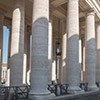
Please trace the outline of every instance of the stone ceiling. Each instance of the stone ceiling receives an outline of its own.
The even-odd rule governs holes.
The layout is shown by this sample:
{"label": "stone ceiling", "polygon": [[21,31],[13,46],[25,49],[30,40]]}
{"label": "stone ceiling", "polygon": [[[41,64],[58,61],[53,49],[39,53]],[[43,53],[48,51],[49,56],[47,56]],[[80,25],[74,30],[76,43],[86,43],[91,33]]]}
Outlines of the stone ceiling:
{"label": "stone ceiling", "polygon": [[[69,0],[50,0],[50,14],[54,15],[56,17],[61,20],[65,19],[66,21],[67,7],[67,1]],[[99,5],[93,4],[97,7],[95,7],[97,10],[97,14],[99,17],[100,5],[100,0],[79,0],[79,11],[80,21],[84,29],[85,16],[88,11],[92,6],[91,2],[95,3],[96,1],[98,4]],[[5,12],[4,15],[9,19],[13,18],[12,17],[12,14],[14,2],[14,0],[0,0],[0,9],[1,9]],[[25,0],[25,15],[26,15],[25,17],[29,25],[31,25],[32,15],[32,0]],[[98,22],[100,20],[97,16],[96,18],[96,22]]]}
{"label": "stone ceiling", "polygon": [[[65,18],[66,16],[67,2],[69,0],[50,0],[50,12],[54,15],[61,19]],[[0,0],[0,8],[1,8],[5,11],[7,16],[10,17],[11,17],[11,15],[13,7],[14,0]],[[86,0],[79,0],[79,6],[80,10],[79,8],[80,12],[80,18],[84,17],[86,13],[90,8],[90,7],[86,2]],[[25,5],[26,3],[25,8],[26,12],[25,12],[27,17],[25,18],[31,19],[32,13],[32,2],[29,0],[25,0]],[[96,1],[99,2],[99,0]]]}

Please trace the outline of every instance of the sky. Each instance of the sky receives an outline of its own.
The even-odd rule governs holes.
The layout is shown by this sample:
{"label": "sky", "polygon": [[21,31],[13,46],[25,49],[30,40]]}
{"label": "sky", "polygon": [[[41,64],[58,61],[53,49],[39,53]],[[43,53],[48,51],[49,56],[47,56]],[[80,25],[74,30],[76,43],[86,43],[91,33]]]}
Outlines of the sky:
{"label": "sky", "polygon": [[7,63],[8,58],[7,60],[8,56],[8,47],[9,35],[9,30],[5,25],[3,28],[3,58],[2,62],[5,63]]}

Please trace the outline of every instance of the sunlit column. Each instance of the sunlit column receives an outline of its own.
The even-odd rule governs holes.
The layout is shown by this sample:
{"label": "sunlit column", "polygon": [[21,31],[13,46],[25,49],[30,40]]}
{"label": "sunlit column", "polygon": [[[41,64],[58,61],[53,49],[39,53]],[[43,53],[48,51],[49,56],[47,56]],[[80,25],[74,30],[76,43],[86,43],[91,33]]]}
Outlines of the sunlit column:
{"label": "sunlit column", "polygon": [[24,5],[25,1],[23,0],[15,0],[14,3],[15,1],[14,7],[12,19],[12,29],[11,44],[11,53],[10,58],[11,56],[10,61],[10,67],[11,71],[9,72],[11,72],[10,77],[11,77],[10,79],[11,85],[17,86],[21,86],[23,83],[23,62],[24,46],[24,16],[25,18],[24,13]]}
{"label": "sunlit column", "polygon": [[30,63],[30,33],[32,32],[28,31],[27,38],[27,82],[30,86],[30,66],[31,68]]}
{"label": "sunlit column", "polygon": [[28,47],[27,42],[27,33],[28,35],[27,30],[27,23],[25,27],[24,42],[24,48],[23,61],[23,84],[27,84],[27,45]]}
{"label": "sunlit column", "polygon": [[[52,64],[52,81],[55,82],[56,82],[56,43],[55,45],[56,41],[56,35],[55,34],[51,34],[53,35],[52,40],[52,54],[53,52],[52,57],[52,61],[53,59]],[[54,21],[54,20],[53,19],[53,21]],[[54,24],[54,23],[53,22],[53,24]]]}
{"label": "sunlit column", "polygon": [[48,64],[48,35],[49,19],[49,0],[34,0],[33,5],[33,10],[32,27],[32,51],[31,68],[31,81],[30,86],[31,84],[30,98],[34,99],[35,100],[49,100],[49,97],[50,93],[47,88],[48,86],[49,71]]}
{"label": "sunlit column", "polygon": [[82,64],[82,41],[80,37],[79,42],[79,65],[81,72],[81,76],[80,83],[83,79],[83,75]]}
{"label": "sunlit column", "polygon": [[96,51],[95,36],[95,15],[94,11],[91,11],[87,14],[86,19],[86,52],[84,53],[86,53],[85,57],[86,69],[86,76],[88,84],[88,90],[93,90],[97,89],[97,87],[95,83],[96,81],[96,70],[95,72],[96,68]]}
{"label": "sunlit column", "polygon": [[48,40],[48,56],[49,64],[48,62],[49,72],[49,83],[51,83],[52,77],[52,18],[49,22],[49,27]]}
{"label": "sunlit column", "polygon": [[67,82],[67,69],[66,66],[67,68],[66,63],[66,59],[67,53],[66,55],[67,45],[67,39],[66,26],[66,21],[64,19],[62,22],[62,29],[61,27],[62,31],[62,61],[61,74],[61,82],[64,84],[68,83]]}
{"label": "sunlit column", "polygon": [[97,27],[97,33],[96,37],[97,35],[96,40],[97,38],[96,45],[97,45],[96,50],[97,48],[96,55],[97,58],[96,59],[97,64],[96,71],[96,81],[99,82],[100,82],[100,24],[98,24]]}
{"label": "sunlit column", "polygon": [[67,16],[68,14],[67,19],[67,31],[68,35],[67,46],[67,62],[68,82],[69,85],[68,90],[70,93],[75,93],[79,92],[80,94],[81,89],[79,88],[80,78],[81,78],[80,73],[79,58],[79,0],[68,0],[68,11]]}
{"label": "sunlit column", "polygon": [[56,79],[56,60],[54,59],[52,63],[52,81],[54,81],[55,83]]}
{"label": "sunlit column", "polygon": [[82,39],[82,72],[81,76],[82,78],[81,80],[84,84],[86,81],[86,77],[85,79],[86,74],[85,65],[85,34],[83,32],[82,36],[83,34]]}

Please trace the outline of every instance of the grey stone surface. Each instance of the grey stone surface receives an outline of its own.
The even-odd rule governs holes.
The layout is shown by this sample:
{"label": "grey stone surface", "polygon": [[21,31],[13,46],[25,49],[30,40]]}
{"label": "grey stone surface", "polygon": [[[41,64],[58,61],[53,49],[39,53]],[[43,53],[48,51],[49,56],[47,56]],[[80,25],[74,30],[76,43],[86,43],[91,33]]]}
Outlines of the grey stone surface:
{"label": "grey stone surface", "polygon": [[32,25],[32,53],[31,74],[31,85],[30,98],[34,100],[47,100],[47,99],[50,94],[51,93],[47,90],[49,74],[48,70],[49,72],[48,63],[48,34],[49,18],[49,0],[34,0],[33,5],[33,16],[32,20],[33,18]]}
{"label": "grey stone surface", "polygon": [[66,28],[66,24],[65,20],[63,21],[62,21],[61,25],[62,23],[61,29],[62,27],[62,61],[61,74],[61,82],[64,84],[68,83],[67,82],[67,76],[66,78],[67,74],[66,70],[67,71],[66,61],[67,53],[66,55],[67,49],[67,37]]}
{"label": "grey stone surface", "polygon": [[49,63],[48,61],[49,73],[49,83],[51,83],[52,75],[52,18],[49,22],[49,27],[48,40],[48,57]]}
{"label": "grey stone surface", "polygon": [[59,96],[52,99],[50,100],[100,100],[100,90],[98,91],[92,92],[88,92],[76,95],[69,95]]}
{"label": "grey stone surface", "polygon": [[99,82],[100,82],[100,24],[98,24],[97,27],[97,32],[96,30],[97,34],[96,37],[97,35],[96,39],[97,37],[96,46],[97,44],[96,49],[97,49],[96,56],[97,57],[96,60],[96,66],[97,64],[96,71],[96,81]]}
{"label": "grey stone surface", "polygon": [[10,77],[10,81],[11,85],[17,86],[15,85],[18,85],[19,86],[23,84],[23,61],[24,45],[24,16],[25,18],[24,13],[24,0],[15,0],[14,10],[13,10],[12,25],[12,29],[11,44],[11,49],[10,62],[9,66],[11,71],[10,70],[11,74]]}
{"label": "grey stone surface", "polygon": [[67,35],[68,33],[67,42],[67,60],[66,58],[67,62],[67,66],[68,80],[69,87],[68,90],[70,93],[76,93],[81,91],[80,87],[79,89],[80,77],[81,79],[80,75],[82,74],[80,74],[81,70],[80,72],[79,59],[79,0],[69,0],[68,3],[68,11],[67,16],[68,14],[67,19]]}
{"label": "grey stone surface", "polygon": [[96,75],[95,77],[96,73],[96,70],[95,72],[96,68],[96,51],[95,36],[95,15],[94,11],[92,11],[88,13],[86,19],[86,55],[85,59],[86,69],[86,76],[88,84],[88,88],[89,90],[93,90],[97,89],[97,87],[95,83],[96,81]]}

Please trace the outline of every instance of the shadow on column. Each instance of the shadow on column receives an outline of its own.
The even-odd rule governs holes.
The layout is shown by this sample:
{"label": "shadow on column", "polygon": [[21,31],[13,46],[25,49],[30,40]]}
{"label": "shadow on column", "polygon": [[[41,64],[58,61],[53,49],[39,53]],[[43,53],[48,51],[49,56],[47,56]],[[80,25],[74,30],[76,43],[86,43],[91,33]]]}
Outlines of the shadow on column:
{"label": "shadow on column", "polygon": [[89,40],[86,42],[86,57],[85,55],[86,59],[85,57],[86,69],[86,78],[88,85],[88,90],[98,90],[98,89],[96,85],[96,48],[95,39],[93,38]]}
{"label": "shadow on column", "polygon": [[47,18],[43,17],[39,18],[37,20],[33,20],[32,25],[32,39],[33,37],[32,42],[32,53],[31,66],[32,64],[31,69],[31,85],[30,98],[32,98],[34,100],[49,100],[51,98],[51,94],[48,90],[47,87],[48,89],[48,84],[49,80],[48,82],[49,78],[48,80],[50,73],[49,75],[49,71],[48,62],[49,64],[48,57],[48,23],[49,23]]}

